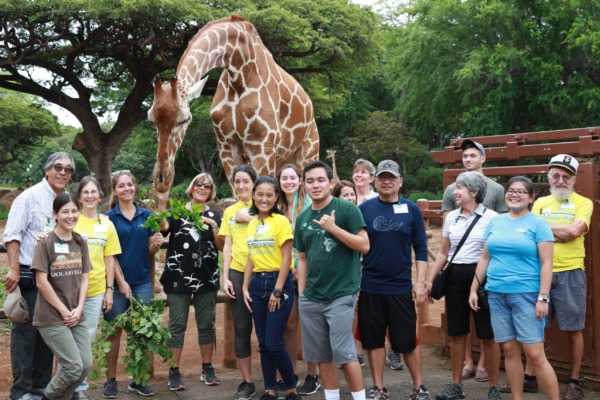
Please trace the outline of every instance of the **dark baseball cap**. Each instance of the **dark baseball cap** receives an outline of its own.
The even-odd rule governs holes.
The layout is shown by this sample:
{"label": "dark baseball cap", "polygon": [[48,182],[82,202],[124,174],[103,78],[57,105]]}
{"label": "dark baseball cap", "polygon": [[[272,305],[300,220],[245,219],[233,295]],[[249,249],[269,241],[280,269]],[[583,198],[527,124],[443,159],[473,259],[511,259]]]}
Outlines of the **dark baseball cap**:
{"label": "dark baseball cap", "polygon": [[385,161],[381,161],[378,165],[377,170],[375,175],[378,176],[383,173],[386,172],[390,173],[397,177],[403,176],[402,175],[402,174],[399,164],[392,160],[383,160]]}

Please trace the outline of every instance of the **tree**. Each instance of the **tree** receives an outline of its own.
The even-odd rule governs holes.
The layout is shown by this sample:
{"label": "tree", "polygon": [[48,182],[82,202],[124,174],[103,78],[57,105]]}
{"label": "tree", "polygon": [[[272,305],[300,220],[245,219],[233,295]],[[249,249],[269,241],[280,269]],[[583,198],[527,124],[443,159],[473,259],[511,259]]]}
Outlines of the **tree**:
{"label": "tree", "polygon": [[399,18],[386,29],[387,47],[397,51],[389,53],[388,70],[395,82],[395,91],[400,97],[399,110],[405,123],[412,128],[417,136],[432,146],[439,147],[447,137],[486,135],[588,126],[600,124],[600,41],[597,2],[578,0],[554,2],[543,0],[522,1],[518,0],[461,1],[449,0],[415,0],[398,8]]}
{"label": "tree", "polygon": [[0,165],[4,165],[21,160],[31,147],[42,145],[44,138],[56,136],[60,133],[57,118],[38,101],[32,96],[20,96],[14,93],[3,90],[0,93]]}
{"label": "tree", "polygon": [[[300,0],[293,2],[278,0],[197,1],[175,0],[165,2],[154,0],[104,0],[92,2],[81,0],[0,0],[0,68],[7,73],[0,76],[0,87],[37,96],[63,107],[72,113],[82,125],[82,130],[75,138],[73,148],[81,153],[100,180],[104,189],[108,190],[111,167],[118,150],[137,124],[146,118],[147,98],[152,91],[151,80],[158,72],[173,71],[190,38],[205,22],[236,12],[256,22],[257,29],[280,63],[286,68],[301,75],[300,79],[317,101],[329,105],[322,108],[323,112],[332,112],[338,93],[330,87],[342,78],[349,62],[357,65],[353,72],[357,73],[373,62],[371,37],[375,29],[375,16],[368,10],[341,0],[323,2],[316,0]],[[108,131],[103,130],[97,117],[114,112],[116,119]],[[207,84],[207,95],[215,89],[217,74]]]}

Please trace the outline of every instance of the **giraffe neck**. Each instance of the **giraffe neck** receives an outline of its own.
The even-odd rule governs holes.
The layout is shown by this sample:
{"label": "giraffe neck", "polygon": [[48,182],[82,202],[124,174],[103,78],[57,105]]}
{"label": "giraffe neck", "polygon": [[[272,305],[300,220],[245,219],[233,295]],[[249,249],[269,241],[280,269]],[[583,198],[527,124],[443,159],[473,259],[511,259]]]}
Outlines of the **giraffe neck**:
{"label": "giraffe neck", "polygon": [[219,22],[221,23],[208,24],[193,38],[183,56],[177,70],[178,83],[180,99],[186,99],[190,88],[207,74],[211,70],[215,68],[226,68],[231,80],[240,80],[243,84],[247,78],[243,72],[249,68],[257,66],[252,47],[252,43],[258,37],[254,31],[249,31],[247,26],[243,23],[237,22]]}

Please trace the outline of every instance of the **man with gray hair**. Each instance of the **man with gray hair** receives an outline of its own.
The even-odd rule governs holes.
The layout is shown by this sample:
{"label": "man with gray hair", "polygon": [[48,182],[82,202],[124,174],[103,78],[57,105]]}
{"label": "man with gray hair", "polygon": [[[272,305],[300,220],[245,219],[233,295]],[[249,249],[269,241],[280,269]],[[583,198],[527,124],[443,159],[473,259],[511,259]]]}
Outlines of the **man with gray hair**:
{"label": "man with gray hair", "polygon": [[29,309],[29,320],[24,323],[13,323],[11,334],[11,362],[13,374],[13,382],[10,392],[10,400],[30,400],[37,396],[43,396],[43,391],[51,378],[53,354],[44,342],[32,322],[38,291],[35,281],[35,276],[30,269],[37,235],[45,231],[51,231],[54,227],[54,220],[52,216],[52,204],[57,194],[62,193],[75,171],[75,163],[72,156],[64,152],[56,152],[47,159],[45,167],[45,176],[42,181],[21,193],[14,201],[10,209],[3,237],[7,253],[10,268],[4,280],[7,291],[11,293],[19,286]]}
{"label": "man with gray hair", "polygon": [[550,195],[537,199],[533,206],[532,213],[539,215],[549,223],[555,238],[553,261],[553,275],[550,293],[540,293],[538,301],[550,302],[548,327],[554,315],[557,319],[560,330],[566,331],[571,355],[571,376],[563,400],[577,400],[583,398],[583,392],[579,378],[584,349],[584,340],[582,331],[585,327],[586,305],[586,280],[584,260],[585,256],[584,237],[588,230],[594,205],[591,200],[578,194],[574,190],[579,162],[573,157],[566,154],[559,154],[551,159],[549,164],[548,179],[550,186]]}

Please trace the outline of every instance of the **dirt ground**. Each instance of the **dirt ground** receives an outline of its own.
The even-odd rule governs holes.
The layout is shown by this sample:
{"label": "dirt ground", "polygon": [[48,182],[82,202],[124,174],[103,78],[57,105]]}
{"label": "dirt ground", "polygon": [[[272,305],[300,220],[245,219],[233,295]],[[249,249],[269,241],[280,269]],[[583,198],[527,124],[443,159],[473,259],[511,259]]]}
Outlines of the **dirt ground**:
{"label": "dirt ground", "polygon": [[[196,343],[197,333],[194,321],[193,310],[190,315],[185,341],[180,368],[183,374],[192,374],[197,377],[200,372],[200,363],[198,347]],[[10,362],[10,333],[7,328],[6,321],[0,320],[0,399],[7,399],[10,386],[12,382],[12,372]],[[224,334],[223,330],[224,304],[217,304],[217,337],[216,350],[214,356],[214,364],[221,379],[237,379],[239,372],[233,369],[227,369],[223,367],[223,346]],[[157,360],[155,364],[155,380],[166,381],[168,374],[168,366]],[[430,309],[431,323],[439,324],[441,313],[443,309],[443,305],[438,304]],[[436,254],[439,247],[439,236],[441,231],[434,230],[434,236],[430,241],[430,247]],[[439,363],[435,354],[429,351],[423,351],[424,360],[431,358],[430,362]],[[0,252],[0,271],[4,270],[8,264],[6,254]],[[118,376],[120,381],[126,381],[126,375],[123,368],[123,363],[119,362]],[[253,371],[260,371],[260,358],[256,355],[253,359]],[[122,335],[120,357],[125,353],[125,335]],[[252,354],[258,355],[258,346],[253,335],[253,345],[255,349]],[[301,377],[306,366],[302,362],[299,369]],[[168,319],[168,311],[164,311],[163,318],[165,324]],[[0,234],[4,229],[5,221],[0,221]],[[160,297],[164,295],[161,290],[156,296]],[[161,267],[160,262],[157,267],[159,275]],[[1,277],[6,272],[0,272]],[[102,381],[96,382],[101,385]]]}

